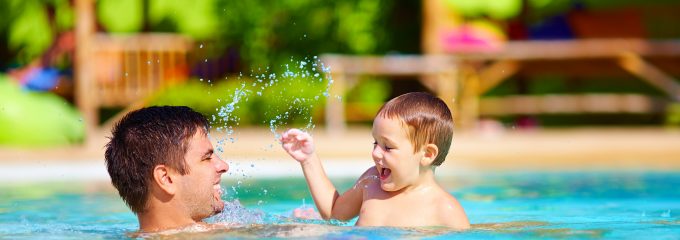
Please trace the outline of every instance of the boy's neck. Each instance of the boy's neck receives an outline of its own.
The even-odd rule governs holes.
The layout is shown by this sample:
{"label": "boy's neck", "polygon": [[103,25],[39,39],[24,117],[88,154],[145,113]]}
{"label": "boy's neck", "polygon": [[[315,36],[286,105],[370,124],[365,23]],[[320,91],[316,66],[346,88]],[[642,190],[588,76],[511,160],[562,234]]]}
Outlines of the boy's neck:
{"label": "boy's neck", "polygon": [[405,188],[403,192],[407,192],[420,191],[437,185],[437,183],[434,176],[434,168],[429,166],[427,167],[421,167],[419,173],[418,181],[410,186]]}

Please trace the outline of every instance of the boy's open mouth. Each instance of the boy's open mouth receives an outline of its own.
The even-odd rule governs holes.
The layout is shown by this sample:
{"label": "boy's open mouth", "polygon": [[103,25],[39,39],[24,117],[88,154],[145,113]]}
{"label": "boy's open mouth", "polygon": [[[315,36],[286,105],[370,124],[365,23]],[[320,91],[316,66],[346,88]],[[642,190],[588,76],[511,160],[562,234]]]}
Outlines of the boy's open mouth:
{"label": "boy's open mouth", "polygon": [[387,179],[390,175],[391,174],[391,170],[388,168],[384,168],[384,167],[380,169],[380,179],[383,180]]}

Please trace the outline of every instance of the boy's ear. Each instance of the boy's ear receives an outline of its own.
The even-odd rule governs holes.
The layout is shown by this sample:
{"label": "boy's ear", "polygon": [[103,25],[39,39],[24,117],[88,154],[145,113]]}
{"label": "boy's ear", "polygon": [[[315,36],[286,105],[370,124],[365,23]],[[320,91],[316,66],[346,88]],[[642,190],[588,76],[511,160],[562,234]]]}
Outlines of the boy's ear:
{"label": "boy's ear", "polygon": [[430,166],[437,157],[439,153],[439,151],[437,145],[433,144],[425,144],[427,145],[423,146],[424,155],[421,159],[420,164],[422,166]]}
{"label": "boy's ear", "polygon": [[165,165],[158,165],[154,167],[153,174],[153,179],[156,184],[159,188],[159,189],[168,194],[173,195],[175,194],[177,189],[177,185],[175,182],[173,171]]}

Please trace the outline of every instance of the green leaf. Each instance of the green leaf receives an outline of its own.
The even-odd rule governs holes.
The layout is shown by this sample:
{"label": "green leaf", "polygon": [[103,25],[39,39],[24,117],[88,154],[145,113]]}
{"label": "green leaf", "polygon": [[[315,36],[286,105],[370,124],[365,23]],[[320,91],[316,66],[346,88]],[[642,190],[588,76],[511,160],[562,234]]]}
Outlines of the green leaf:
{"label": "green leaf", "polygon": [[44,52],[50,45],[53,38],[44,7],[35,1],[30,1],[25,4],[23,10],[19,16],[11,23],[9,31],[9,45],[10,49],[20,51],[20,57],[25,59],[23,60],[27,62]]}
{"label": "green leaf", "polygon": [[143,23],[143,8],[142,1],[138,0],[99,0],[97,7],[97,16],[99,21],[108,31],[118,33],[123,33],[136,32],[142,29]]}

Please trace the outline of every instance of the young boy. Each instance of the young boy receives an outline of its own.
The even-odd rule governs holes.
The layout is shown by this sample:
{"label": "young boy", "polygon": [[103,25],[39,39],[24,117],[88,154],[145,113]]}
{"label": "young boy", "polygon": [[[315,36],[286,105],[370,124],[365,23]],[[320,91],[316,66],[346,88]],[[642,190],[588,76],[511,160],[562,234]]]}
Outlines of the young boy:
{"label": "young boy", "polygon": [[389,226],[402,227],[425,226],[445,226],[457,229],[469,229],[469,223],[465,213],[458,201],[439,185],[434,178],[434,169],[444,161],[451,143],[453,126],[451,113],[442,100],[426,93],[407,93],[392,99],[381,108],[373,123],[372,134],[374,139],[372,155],[375,165],[364,172],[353,187],[340,195],[328,178],[314,149],[313,139],[309,134],[297,129],[288,130],[282,135],[281,140],[284,150],[300,163],[315,203],[321,216],[325,219],[349,220],[359,215],[356,226]]}

